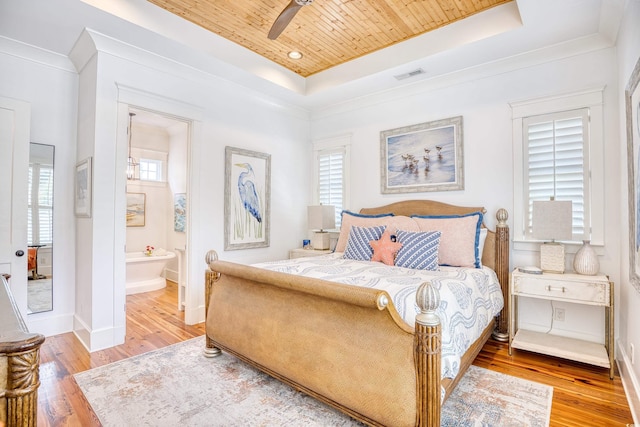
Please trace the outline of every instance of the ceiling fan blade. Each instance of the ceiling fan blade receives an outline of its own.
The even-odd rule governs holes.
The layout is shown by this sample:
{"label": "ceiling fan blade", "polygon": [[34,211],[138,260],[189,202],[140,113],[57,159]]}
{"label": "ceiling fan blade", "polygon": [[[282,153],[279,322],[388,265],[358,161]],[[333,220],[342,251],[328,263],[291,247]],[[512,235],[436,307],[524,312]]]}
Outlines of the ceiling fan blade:
{"label": "ceiling fan blade", "polygon": [[268,34],[268,39],[274,40],[278,37],[287,26],[301,7],[303,6],[294,0],[291,0],[289,4],[287,5],[276,19],[271,28]]}

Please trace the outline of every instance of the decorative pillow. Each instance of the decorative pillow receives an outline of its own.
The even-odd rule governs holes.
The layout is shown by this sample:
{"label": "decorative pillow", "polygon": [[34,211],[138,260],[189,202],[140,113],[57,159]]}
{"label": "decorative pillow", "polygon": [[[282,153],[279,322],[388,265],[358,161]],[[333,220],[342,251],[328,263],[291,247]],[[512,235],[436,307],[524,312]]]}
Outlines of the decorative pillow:
{"label": "decorative pillow", "polygon": [[386,219],[386,223],[387,229],[392,235],[396,233],[397,230],[414,231],[421,231],[414,219],[406,216],[395,215]]}
{"label": "decorative pillow", "polygon": [[369,243],[373,250],[373,254],[371,258],[371,261],[381,262],[387,265],[393,266],[396,255],[403,245],[399,242],[391,239],[391,234],[387,229],[378,240],[371,240]]}
{"label": "decorative pillow", "polygon": [[464,215],[432,216],[411,216],[415,219],[421,231],[440,231],[442,234],[440,240],[440,244],[438,254],[440,265],[454,266],[459,267],[470,267],[481,268],[481,256],[479,252],[479,237],[483,216],[482,212],[476,212]]}
{"label": "decorative pillow", "polygon": [[379,240],[385,230],[386,226],[362,227],[352,226],[344,253],[343,257],[349,259],[370,261],[373,254],[373,250],[370,245],[369,242],[373,240]]}
{"label": "decorative pillow", "polygon": [[411,231],[397,230],[397,241],[403,245],[396,255],[395,266],[415,269],[437,271],[439,266],[438,263],[438,254],[441,235],[440,231],[413,232]]}
{"label": "decorative pillow", "polygon": [[366,215],[354,213],[344,209],[341,214],[342,219],[341,222],[341,231],[335,248],[335,252],[344,252],[349,239],[352,226],[365,227],[371,227],[385,225],[389,218],[394,214]]}
{"label": "decorative pillow", "polygon": [[479,240],[478,247],[478,252],[480,260],[482,260],[483,253],[484,249],[484,247],[488,233],[488,229],[486,228],[480,228]]}

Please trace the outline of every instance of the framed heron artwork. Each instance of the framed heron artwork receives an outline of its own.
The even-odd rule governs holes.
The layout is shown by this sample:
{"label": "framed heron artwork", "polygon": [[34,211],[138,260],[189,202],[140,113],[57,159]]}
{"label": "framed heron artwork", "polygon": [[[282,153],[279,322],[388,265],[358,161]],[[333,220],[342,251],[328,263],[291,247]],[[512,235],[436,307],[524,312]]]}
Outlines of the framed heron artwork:
{"label": "framed heron artwork", "polygon": [[640,172],[640,57],[632,72],[625,90],[625,98],[627,141],[628,187],[629,222],[629,270],[630,280],[636,290],[640,291]]}
{"label": "framed heron artwork", "polygon": [[268,247],[270,243],[270,165],[271,155],[227,146],[225,150],[225,205],[224,250],[232,250],[263,247]]}
{"label": "framed heron artwork", "polygon": [[463,160],[463,120],[462,116],[450,118],[382,131],[380,135],[381,165],[381,194],[437,191],[460,190],[464,189]]}

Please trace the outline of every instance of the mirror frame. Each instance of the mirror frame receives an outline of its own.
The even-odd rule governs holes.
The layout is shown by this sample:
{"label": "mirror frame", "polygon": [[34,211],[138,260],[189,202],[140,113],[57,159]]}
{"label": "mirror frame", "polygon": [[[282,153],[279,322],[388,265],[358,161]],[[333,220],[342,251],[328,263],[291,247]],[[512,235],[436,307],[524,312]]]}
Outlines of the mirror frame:
{"label": "mirror frame", "polygon": [[[52,208],[51,217],[51,244],[42,246],[34,245],[30,245],[29,248],[36,248],[36,264],[38,255],[37,255],[40,249],[48,246],[51,250],[50,259],[51,271],[49,276],[51,285],[50,284],[49,306],[43,309],[35,311],[28,310],[28,315],[52,311],[54,302],[53,299],[53,280],[54,282],[53,261],[54,229],[53,230],[55,207],[55,202],[54,198],[55,192],[55,146],[50,144],[45,144],[33,142],[30,142],[29,153],[29,168],[31,168],[34,157],[34,146],[42,146],[41,150],[47,150],[47,156],[50,149],[50,156],[52,172],[52,187],[51,204]],[[39,278],[38,268],[37,264],[35,271],[32,275],[33,279],[28,279],[27,288],[30,281]],[[29,292],[27,292],[27,306],[29,306]],[[28,201],[29,205],[32,205],[31,200]]]}

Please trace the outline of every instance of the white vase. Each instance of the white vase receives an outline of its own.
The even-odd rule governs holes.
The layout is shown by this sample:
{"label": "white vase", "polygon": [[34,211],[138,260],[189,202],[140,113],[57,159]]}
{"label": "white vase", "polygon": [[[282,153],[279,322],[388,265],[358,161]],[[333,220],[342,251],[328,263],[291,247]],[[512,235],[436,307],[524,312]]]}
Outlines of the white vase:
{"label": "white vase", "polygon": [[574,258],[573,265],[575,272],[585,275],[596,275],[599,271],[599,261],[597,253],[591,245],[589,240],[583,240],[583,245],[576,253]]}

